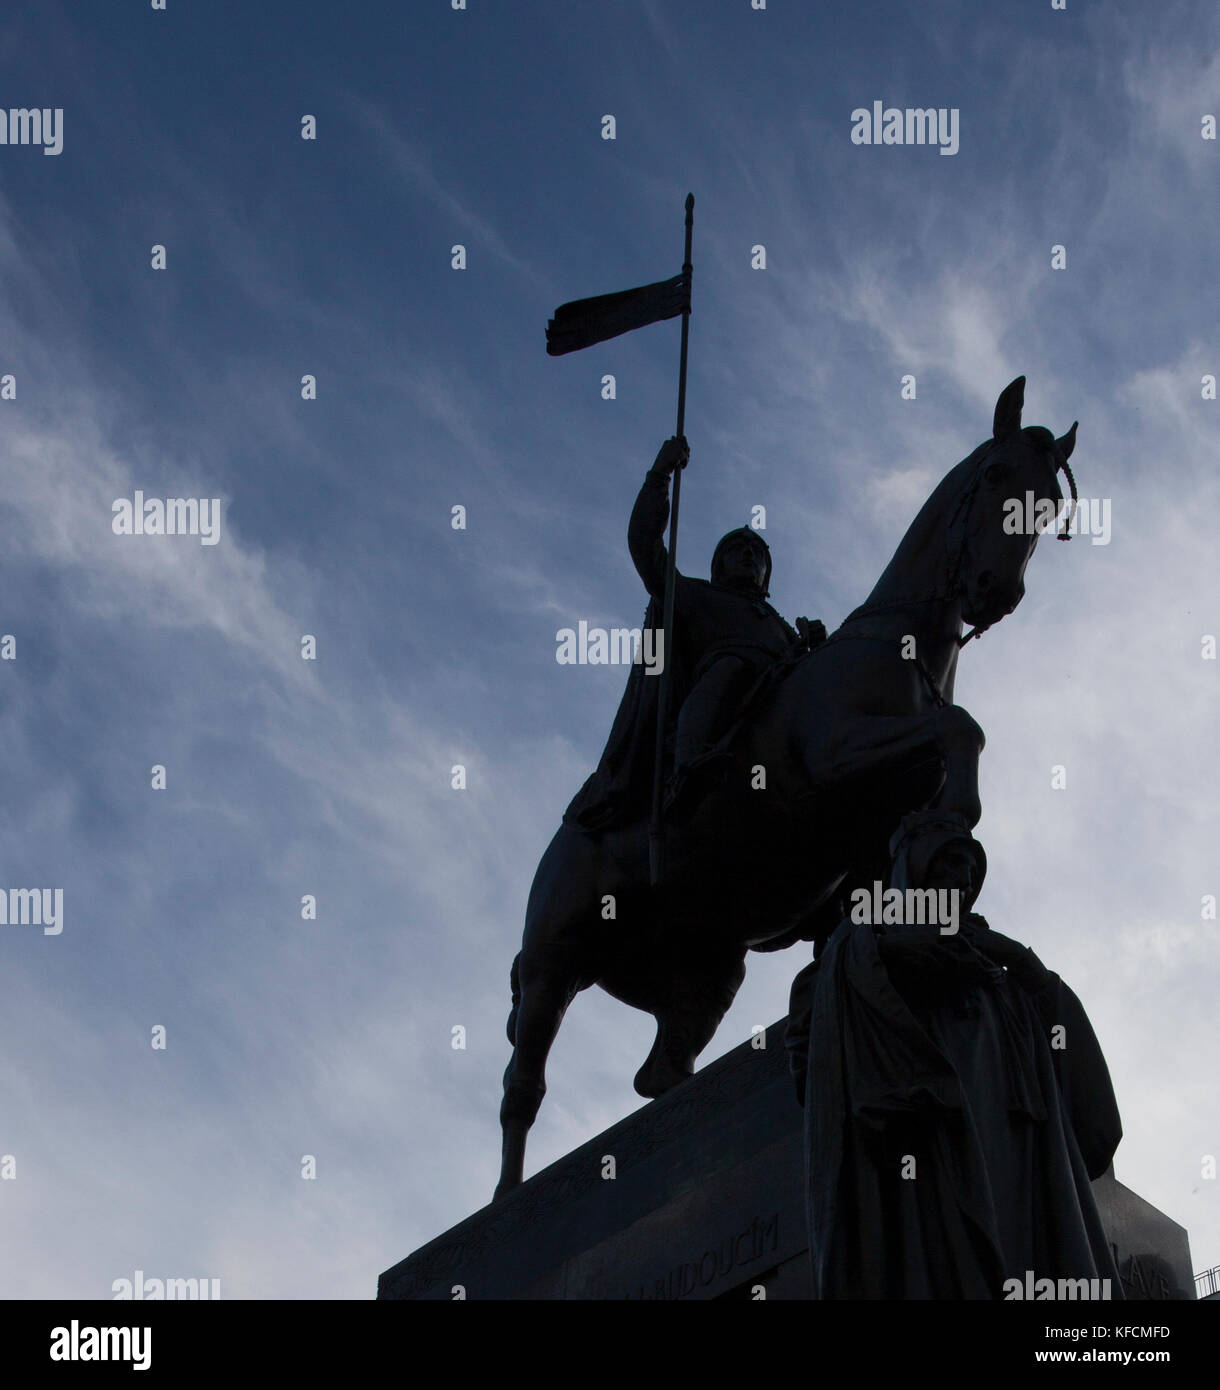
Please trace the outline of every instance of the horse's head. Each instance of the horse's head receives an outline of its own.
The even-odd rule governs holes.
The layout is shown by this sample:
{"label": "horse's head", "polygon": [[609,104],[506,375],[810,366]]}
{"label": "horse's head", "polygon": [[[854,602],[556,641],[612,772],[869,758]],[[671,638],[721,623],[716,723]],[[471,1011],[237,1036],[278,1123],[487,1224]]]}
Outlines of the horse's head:
{"label": "horse's head", "polygon": [[[1023,574],[1042,530],[1055,523],[1064,498],[1056,477],[1061,469],[1068,479],[1073,503],[1076,497],[1075,482],[1067,462],[1074,447],[1077,424],[1059,439],[1042,426],[1021,427],[1025,379],[1022,375],[1002,391],[995,409],[992,438],[966,460],[966,475],[957,510],[950,523],[951,575],[962,601],[962,616],[975,636],[1013,611],[1024,595]],[[1059,538],[1069,538],[1065,528]]]}

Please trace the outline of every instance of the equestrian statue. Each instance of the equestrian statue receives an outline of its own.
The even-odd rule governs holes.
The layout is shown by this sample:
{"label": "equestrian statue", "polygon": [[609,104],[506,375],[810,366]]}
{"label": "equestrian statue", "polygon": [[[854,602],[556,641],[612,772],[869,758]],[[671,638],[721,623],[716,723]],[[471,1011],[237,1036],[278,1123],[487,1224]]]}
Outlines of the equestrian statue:
{"label": "equestrian statue", "polygon": [[[690,1076],[744,979],[747,950],[774,951],[801,940],[824,944],[841,920],[849,891],[886,875],[891,837],[906,815],[931,809],[972,829],[979,820],[978,764],[983,730],[953,698],[958,658],[963,646],[1014,611],[1024,594],[1024,574],[1044,523],[1014,527],[1012,499],[1037,499],[1032,514],[1055,517],[1064,502],[1058,474],[1077,492],[1069,465],[1077,425],[1060,437],[1039,426],[1021,427],[1025,379],[1019,376],[997,398],[991,436],[946,474],[920,509],[870,594],[833,632],[800,618],[794,630],[766,601],[772,561],[762,538],[748,528],[729,533],[716,548],[709,582],[675,573],[667,664],[674,694],[658,741],[658,680],[634,665],[603,758],[570,806],[538,866],[528,898],[522,947],[511,967],[510,1060],[503,1080],[501,1197],[522,1181],[526,1138],[545,1093],[545,1064],[566,1009],[576,995],[594,984],[657,1019],[656,1039],[633,1084],[641,1096],[657,1097]],[[647,625],[661,628],[667,556],[663,540],[670,479],[686,465],[688,448],[680,433],[663,446],[636,499],[628,534],[631,556],[650,595]],[[650,876],[649,821],[658,742],[667,761],[664,803],[664,873]]]}

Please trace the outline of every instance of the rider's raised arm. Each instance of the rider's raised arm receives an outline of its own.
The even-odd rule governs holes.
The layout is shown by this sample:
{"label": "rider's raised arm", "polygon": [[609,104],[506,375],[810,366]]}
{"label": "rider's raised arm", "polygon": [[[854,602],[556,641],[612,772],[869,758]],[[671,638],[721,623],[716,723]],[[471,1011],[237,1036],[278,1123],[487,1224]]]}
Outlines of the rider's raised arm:
{"label": "rider's raised arm", "polygon": [[689,452],[684,439],[670,439],[663,445],[645,478],[633,508],[628,529],[628,545],[634,564],[650,596],[661,600],[664,596],[667,556],[663,538],[669,515],[669,477],[676,467],[685,465]]}

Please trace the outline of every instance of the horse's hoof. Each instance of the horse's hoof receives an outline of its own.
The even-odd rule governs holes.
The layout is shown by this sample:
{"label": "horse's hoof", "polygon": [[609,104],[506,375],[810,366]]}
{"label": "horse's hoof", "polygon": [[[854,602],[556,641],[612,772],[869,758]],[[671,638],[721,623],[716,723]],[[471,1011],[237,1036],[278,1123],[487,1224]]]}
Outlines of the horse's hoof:
{"label": "horse's hoof", "polygon": [[657,1098],[693,1075],[693,1067],[686,1069],[664,1059],[647,1061],[634,1078],[634,1088],[640,1096],[650,1099]]}

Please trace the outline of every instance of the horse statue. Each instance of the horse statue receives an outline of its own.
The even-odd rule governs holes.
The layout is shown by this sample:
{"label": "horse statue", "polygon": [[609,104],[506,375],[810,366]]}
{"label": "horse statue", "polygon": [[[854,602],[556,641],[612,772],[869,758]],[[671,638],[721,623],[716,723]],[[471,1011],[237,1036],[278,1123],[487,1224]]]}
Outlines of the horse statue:
{"label": "horse statue", "polygon": [[1021,376],[1000,393],[990,438],[947,473],[916,516],[867,600],[823,643],[795,661],[748,710],[731,742],[728,773],[682,825],[667,832],[665,876],[651,888],[647,820],[594,834],[562,824],[541,858],[528,899],[522,948],[512,965],[508,1037],[514,1048],[504,1077],[502,1169],[496,1199],[522,1182],[526,1139],[545,1093],[545,1063],[566,1009],[577,993],[597,983],[618,1000],[656,1016],[656,1039],[633,1084],[640,1095],[655,1098],[690,1076],[744,979],[746,950],[776,950],[802,940],[824,941],[844,914],[843,903],[851,885],[885,877],[888,839],[904,814],[929,808],[960,813],[971,828],[981,817],[977,774],[984,733],[952,696],[960,648],[1014,610],[1024,594],[1023,576],[1042,526],[1006,526],[1002,513],[1032,492],[1044,524],[1064,503],[1056,473],[1065,472],[1075,504],[1076,485],[1068,464],[1077,425],[1059,439],[1043,427],[1021,427],[1025,379]]}

